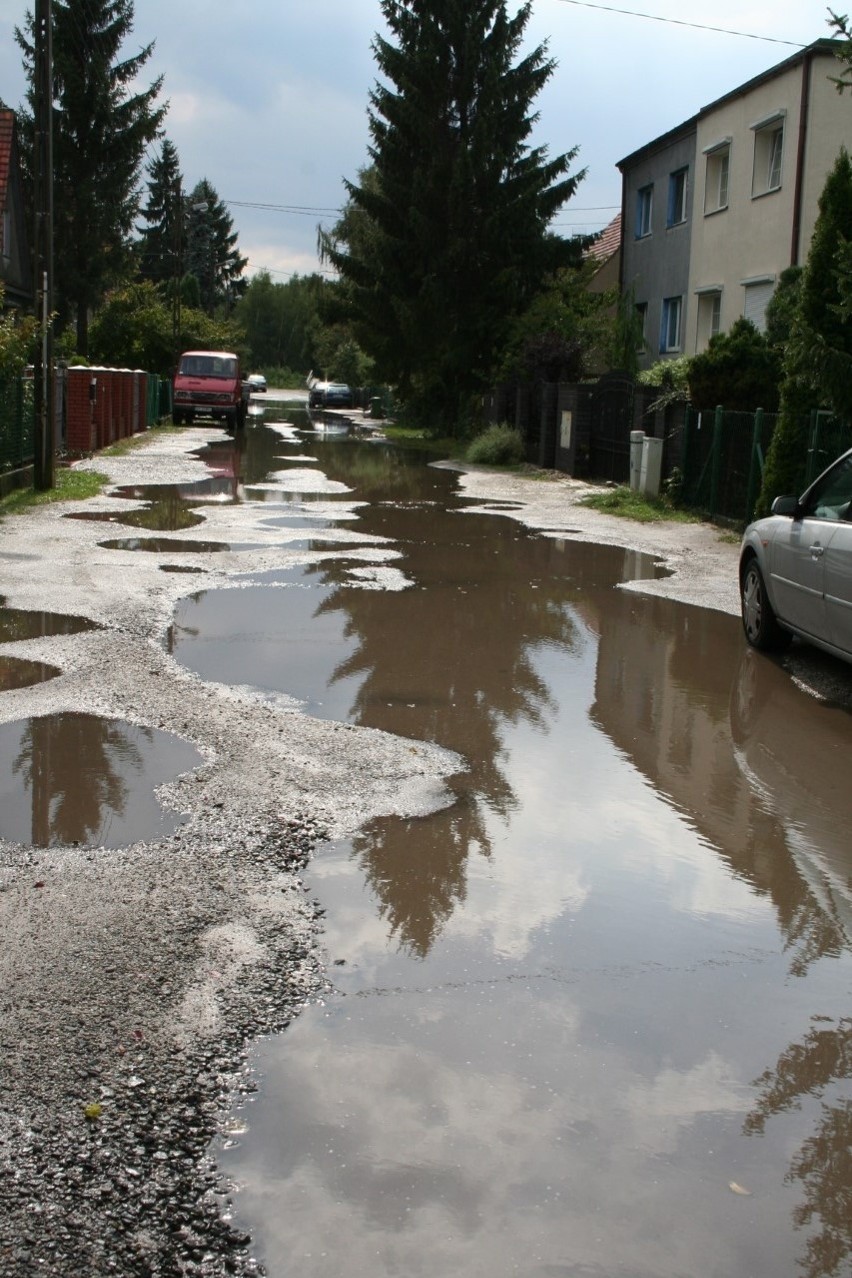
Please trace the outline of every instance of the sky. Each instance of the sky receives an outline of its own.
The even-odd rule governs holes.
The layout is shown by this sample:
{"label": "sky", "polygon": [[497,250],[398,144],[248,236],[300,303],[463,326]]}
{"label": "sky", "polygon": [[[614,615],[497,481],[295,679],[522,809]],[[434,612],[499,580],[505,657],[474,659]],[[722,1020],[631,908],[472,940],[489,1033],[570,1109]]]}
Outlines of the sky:
{"label": "sky", "polygon": [[[164,129],[178,149],[187,191],[205,176],[228,207],[250,275],[265,268],[276,282],[321,268],[316,256],[317,226],[331,226],[345,198],[344,178],[352,180],[368,160],[368,94],[378,75],[371,44],[384,27],[379,0],[213,0],[135,0],[135,28],[122,49],[128,57],[153,40],[155,48],[142,76],[146,84],[163,74],[163,97],[170,103]],[[572,171],[586,169],[586,176],[555,222],[563,235],[601,230],[619,210],[621,192],[617,161],[694,114],[698,109],[795,53],[798,47],[829,34],[827,6],[820,0],[613,0],[593,5],[571,0],[534,0],[525,49],[546,42],[557,69],[535,103],[539,116],[531,142],[546,146],[551,157],[579,147]],[[13,32],[31,6],[26,0],[0,0],[0,99],[16,107],[24,96],[24,74]],[[690,27],[686,22],[747,33],[733,35]]]}

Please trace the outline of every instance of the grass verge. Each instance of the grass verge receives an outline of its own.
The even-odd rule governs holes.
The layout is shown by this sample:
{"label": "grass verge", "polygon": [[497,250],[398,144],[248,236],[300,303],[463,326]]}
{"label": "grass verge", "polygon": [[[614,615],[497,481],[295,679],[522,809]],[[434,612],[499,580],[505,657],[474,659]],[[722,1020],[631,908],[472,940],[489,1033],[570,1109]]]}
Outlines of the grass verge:
{"label": "grass verge", "polygon": [[579,504],[606,513],[644,523],[653,522],[680,522],[689,523],[702,522],[698,516],[688,511],[675,507],[663,498],[651,498],[633,490],[627,486],[620,486],[586,496],[580,499]]}
{"label": "grass verge", "polygon": [[388,423],[382,427],[387,438],[400,447],[444,457],[463,458],[465,453],[466,441],[452,437],[437,437],[430,435],[427,431]]}
{"label": "grass verge", "polygon": [[62,467],[57,469],[55,479],[55,488],[44,491],[36,491],[31,488],[23,488],[12,491],[0,500],[0,518],[13,514],[19,514],[33,507],[59,502],[81,500],[97,495],[109,481],[108,476],[92,471],[77,471]]}
{"label": "grass verge", "polygon": [[179,433],[182,428],[166,422],[146,430],[120,440],[111,445],[99,450],[99,455],[111,457],[126,455],[145,445],[153,439],[167,435]]}

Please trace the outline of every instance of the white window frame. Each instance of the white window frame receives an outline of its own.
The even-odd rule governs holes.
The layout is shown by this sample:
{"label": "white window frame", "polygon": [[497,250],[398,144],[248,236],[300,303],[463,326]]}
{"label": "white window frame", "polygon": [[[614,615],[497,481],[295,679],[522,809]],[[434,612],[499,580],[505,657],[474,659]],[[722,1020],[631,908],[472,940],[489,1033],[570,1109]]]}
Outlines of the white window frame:
{"label": "white window frame", "polygon": [[712,302],[712,306],[710,319],[709,332],[711,338],[719,334],[721,326],[721,306],[722,296],[721,291],[711,294]]}
{"label": "white window frame", "polygon": [[704,350],[711,339],[721,331],[721,307],[723,288],[722,283],[714,283],[696,289],[697,307],[696,352]]}
{"label": "white window frame", "polygon": [[660,337],[660,354],[667,354],[681,351],[682,347],[683,313],[683,295],[664,298],[662,303]]}
{"label": "white window frame", "polygon": [[706,156],[704,214],[708,215],[727,209],[729,200],[730,163],[731,145],[732,139],[728,137],[705,148],[702,153]]}
{"label": "white window frame", "polygon": [[780,190],[783,178],[783,157],[785,136],[786,111],[780,110],[754,123],[750,126],[754,134],[754,145],[752,191],[752,199]]}

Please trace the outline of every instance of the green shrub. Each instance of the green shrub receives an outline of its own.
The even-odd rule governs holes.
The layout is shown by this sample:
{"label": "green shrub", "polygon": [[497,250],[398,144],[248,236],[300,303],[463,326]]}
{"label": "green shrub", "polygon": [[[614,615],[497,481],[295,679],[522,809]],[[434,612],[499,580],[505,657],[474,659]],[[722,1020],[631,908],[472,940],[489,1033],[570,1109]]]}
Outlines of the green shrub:
{"label": "green shrub", "polygon": [[478,464],[497,465],[512,465],[520,463],[524,456],[524,443],[519,431],[505,423],[491,426],[473,440],[467,450],[467,460]]}

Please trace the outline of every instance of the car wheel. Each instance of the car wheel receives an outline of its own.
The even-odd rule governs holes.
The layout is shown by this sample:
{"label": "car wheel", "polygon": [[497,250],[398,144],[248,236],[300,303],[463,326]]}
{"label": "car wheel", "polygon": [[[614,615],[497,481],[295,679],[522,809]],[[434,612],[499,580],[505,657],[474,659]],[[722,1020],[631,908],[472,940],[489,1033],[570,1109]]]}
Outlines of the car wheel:
{"label": "car wheel", "polygon": [[741,611],[743,628],[748,643],[758,650],[767,651],[785,646],[790,638],[789,633],[779,625],[769,600],[762,572],[756,560],[752,558],[743,570],[741,588]]}

